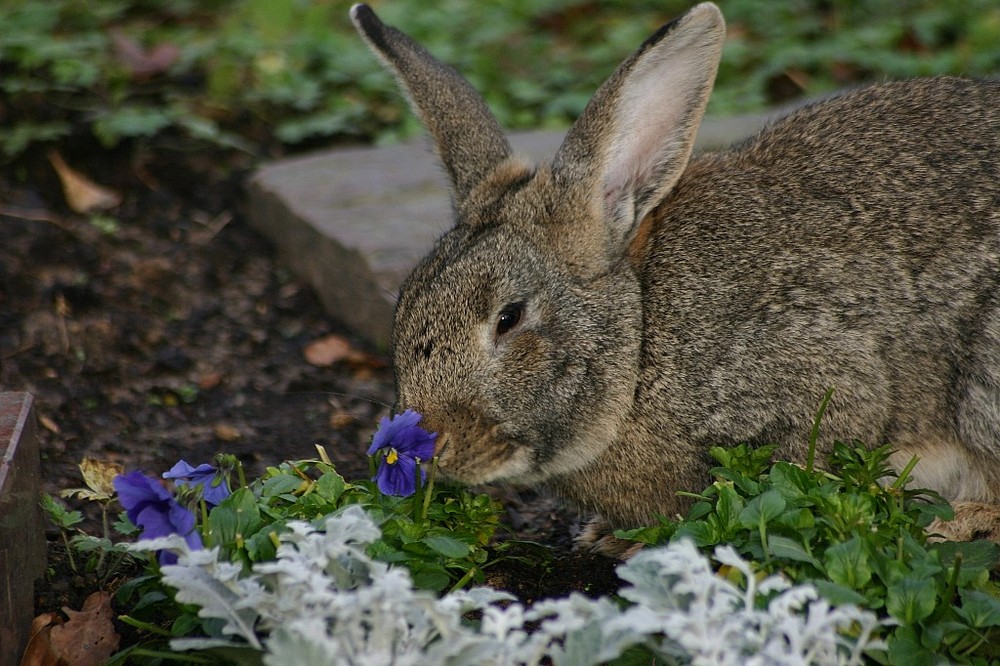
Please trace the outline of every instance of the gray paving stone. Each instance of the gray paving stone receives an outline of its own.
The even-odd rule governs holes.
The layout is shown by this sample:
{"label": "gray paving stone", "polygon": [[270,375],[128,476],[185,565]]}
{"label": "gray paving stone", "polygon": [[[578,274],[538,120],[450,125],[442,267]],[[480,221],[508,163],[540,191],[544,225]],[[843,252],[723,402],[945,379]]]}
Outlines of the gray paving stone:
{"label": "gray paving stone", "polygon": [[[286,263],[315,289],[329,312],[382,349],[389,348],[392,310],[398,288],[413,266],[452,223],[446,178],[425,138],[421,140],[387,147],[335,149],[308,156],[281,160],[264,166],[252,175],[248,184],[251,223],[274,243]],[[770,116],[761,115],[708,121],[702,125],[697,150],[722,148],[757,131]],[[510,135],[514,150],[539,161],[552,156],[561,141],[563,132],[542,131]]]}

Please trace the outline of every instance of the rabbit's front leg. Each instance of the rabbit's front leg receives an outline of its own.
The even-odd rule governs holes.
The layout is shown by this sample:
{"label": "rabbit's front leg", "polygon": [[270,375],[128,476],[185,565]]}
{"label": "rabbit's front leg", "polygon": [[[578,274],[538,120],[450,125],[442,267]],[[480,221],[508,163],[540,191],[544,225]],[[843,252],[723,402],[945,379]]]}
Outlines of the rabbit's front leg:
{"label": "rabbit's front leg", "polygon": [[613,535],[614,529],[603,517],[595,516],[585,525],[575,540],[577,548],[616,559],[628,560],[643,548],[643,544],[618,538]]}

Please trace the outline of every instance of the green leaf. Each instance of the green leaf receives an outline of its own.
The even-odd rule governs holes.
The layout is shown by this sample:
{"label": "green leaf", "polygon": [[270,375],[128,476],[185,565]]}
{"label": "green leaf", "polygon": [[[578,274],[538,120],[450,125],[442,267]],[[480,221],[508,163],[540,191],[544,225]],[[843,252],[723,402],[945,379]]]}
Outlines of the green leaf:
{"label": "green leaf", "polygon": [[413,581],[415,586],[420,588],[427,589],[439,592],[445,589],[450,584],[450,578],[445,570],[437,564],[432,566],[424,567],[413,571]]}
{"label": "green leaf", "polygon": [[739,522],[742,527],[749,528],[755,528],[762,524],[767,524],[783,513],[787,504],[781,494],[774,490],[769,490],[755,497],[747,503],[746,507],[739,513]]}
{"label": "green leaf", "polygon": [[961,607],[957,609],[958,614],[973,628],[982,628],[1000,626],[1000,600],[984,592],[973,590],[961,590],[960,595],[962,602]]}
{"label": "green leaf", "polygon": [[694,542],[697,547],[702,548],[719,544],[721,539],[718,529],[706,522],[700,522],[684,523],[679,526],[673,538],[678,539],[685,537],[689,538]]}
{"label": "green leaf", "polygon": [[445,536],[430,536],[424,538],[422,541],[435,551],[446,557],[458,559],[468,556],[471,551],[470,545],[453,538]]}
{"label": "green leaf", "polygon": [[887,639],[889,664],[893,666],[938,666],[949,664],[949,660],[943,656],[935,654],[922,646],[915,627],[905,626],[898,629]]}
{"label": "green leaf", "polygon": [[712,512],[713,508],[712,504],[710,502],[702,501],[698,501],[691,506],[685,519],[689,521],[698,520],[706,516]]}
{"label": "green leaf", "polygon": [[725,534],[731,533],[733,529],[739,526],[739,517],[744,508],[744,504],[742,499],[732,486],[723,483],[719,483],[719,496],[716,505],[716,513],[719,523]]}
{"label": "green leaf", "polygon": [[111,148],[117,145],[121,139],[143,136],[149,137],[154,135],[172,123],[173,117],[161,109],[151,107],[135,106],[125,106],[109,112],[99,117],[92,126],[92,131],[105,147]]}
{"label": "green leaf", "polygon": [[0,150],[6,157],[14,157],[22,152],[34,143],[48,142],[60,139],[71,134],[72,128],[70,124],[65,122],[51,122],[41,123],[25,121],[21,121],[11,128],[5,128],[6,131],[0,132]]}
{"label": "green leaf", "polygon": [[828,577],[834,582],[852,589],[858,590],[865,586],[871,579],[872,572],[868,562],[868,556],[861,541],[858,537],[854,537],[848,541],[829,547],[824,555],[824,562]]}
{"label": "green leaf", "polygon": [[963,575],[967,572],[972,575],[984,570],[989,571],[996,567],[1000,556],[1000,545],[986,540],[966,542],[955,542],[951,541],[935,543],[928,546],[928,550],[939,553],[942,565],[949,567],[953,566],[957,559],[961,556],[961,568]]}
{"label": "green leaf", "polygon": [[921,577],[908,576],[889,585],[887,591],[886,607],[891,616],[906,625],[913,625],[927,618],[934,612],[937,596],[937,590],[933,580]]}
{"label": "green leaf", "polygon": [[345,491],[347,486],[346,482],[340,474],[333,472],[327,472],[320,477],[316,482],[314,492],[331,502],[335,502],[342,496]]}
{"label": "green leaf", "polygon": [[807,551],[803,545],[798,542],[786,537],[778,535],[770,534],[768,537],[768,547],[773,557],[808,563],[815,567],[819,572],[824,570],[822,564],[812,555]]}
{"label": "green leaf", "polygon": [[52,496],[48,494],[43,494],[40,501],[42,507],[52,522],[61,529],[66,530],[82,522],[83,518],[81,511],[70,511],[61,503]]}
{"label": "green leaf", "polygon": [[786,499],[797,499],[805,496],[816,484],[812,476],[808,473],[794,464],[778,460],[770,469],[768,477],[773,489],[780,493]]}
{"label": "green leaf", "polygon": [[286,474],[280,474],[264,481],[261,495],[266,498],[284,495],[296,491],[302,484],[304,480],[296,475]]}
{"label": "green leaf", "polygon": [[864,607],[868,605],[868,601],[865,596],[847,587],[828,580],[817,579],[817,580],[810,581],[821,595],[835,605],[852,604]]}
{"label": "green leaf", "polygon": [[261,528],[262,522],[261,515],[252,492],[245,488],[239,488],[221,504],[210,511],[208,520],[210,543],[222,545],[228,548],[242,547],[244,540],[254,534]]}
{"label": "green leaf", "polygon": [[276,547],[271,538],[271,532],[281,533],[277,523],[273,523],[245,538],[244,545],[247,555],[252,562],[259,562],[273,560],[276,556]]}
{"label": "green leaf", "polygon": [[774,524],[797,532],[810,529],[815,526],[815,521],[813,513],[810,509],[802,508],[784,511],[778,518],[774,520]]}

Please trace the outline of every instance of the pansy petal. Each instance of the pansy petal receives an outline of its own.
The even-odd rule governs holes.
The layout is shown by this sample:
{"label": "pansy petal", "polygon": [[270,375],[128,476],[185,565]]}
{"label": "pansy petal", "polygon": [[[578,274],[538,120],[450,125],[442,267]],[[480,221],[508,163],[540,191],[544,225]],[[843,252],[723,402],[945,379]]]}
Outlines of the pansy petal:
{"label": "pansy petal", "polygon": [[150,503],[164,502],[172,498],[170,493],[158,480],[136,471],[116,477],[112,482],[118,495],[119,502],[126,511],[129,518],[134,524],[138,525],[136,516]]}
{"label": "pansy petal", "polygon": [[163,478],[169,479],[188,478],[196,469],[182,459],[178,462],[168,471],[162,474]]}
{"label": "pansy petal", "polygon": [[175,501],[171,501],[166,507],[167,515],[171,528],[171,532],[179,534],[185,537],[195,529],[195,517],[192,512]]}
{"label": "pansy petal", "polygon": [[376,475],[376,483],[380,491],[384,494],[398,496],[410,496],[415,490],[415,463],[412,459],[405,457],[400,457],[394,465],[384,462],[380,466]]}
{"label": "pansy petal", "polygon": [[374,455],[380,449],[385,447],[389,439],[391,423],[390,417],[382,417],[378,428],[373,437],[372,443],[368,450],[368,455]]}
{"label": "pansy petal", "polygon": [[134,522],[143,529],[139,538],[146,539],[166,536],[176,532],[171,522],[168,509],[164,505],[148,504],[137,514],[137,520]]}
{"label": "pansy petal", "polygon": [[202,484],[202,495],[206,503],[215,506],[220,504],[232,494],[225,479],[218,480],[216,484],[216,478],[214,477]]}
{"label": "pansy petal", "polygon": [[202,464],[195,468],[182,460],[162,476],[165,478],[174,479],[177,486],[201,486],[202,496],[208,504],[217,506],[232,493],[225,480],[219,478],[219,469],[209,464]]}
{"label": "pansy petal", "polygon": [[174,479],[180,482],[189,481],[195,483],[200,482],[213,477],[218,473],[218,469],[210,464],[204,463],[194,468],[183,460],[181,460],[168,471],[161,476],[167,479]]}
{"label": "pansy petal", "polygon": [[435,448],[436,433],[428,433],[419,427],[415,427],[407,433],[408,437],[406,443],[400,445],[401,450],[405,451],[407,455],[424,461],[428,461],[434,456]]}

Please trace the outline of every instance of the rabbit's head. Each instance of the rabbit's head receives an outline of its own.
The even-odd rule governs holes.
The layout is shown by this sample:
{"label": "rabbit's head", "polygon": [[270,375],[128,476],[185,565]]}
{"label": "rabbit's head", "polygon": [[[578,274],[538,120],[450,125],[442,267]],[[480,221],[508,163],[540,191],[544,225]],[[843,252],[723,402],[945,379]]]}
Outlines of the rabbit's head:
{"label": "rabbit's head", "polygon": [[430,132],[452,184],[455,223],[403,284],[394,321],[394,355],[399,407],[420,410],[428,428],[438,431],[441,470],[468,484],[500,480],[533,482],[579,470],[604,452],[634,410],[633,400],[642,366],[644,290],[635,268],[645,260],[643,220],[676,185],[687,163],[719,61],[724,34],[723,18],[715,6],[706,2],[656,33],[619,67],[597,93],[568,134],[551,165],[536,167],[512,154],[505,136],[481,98],[462,77],[400,32],[381,23],[367,6],[355,5],[351,19],[372,48],[396,74],[413,107]]}

